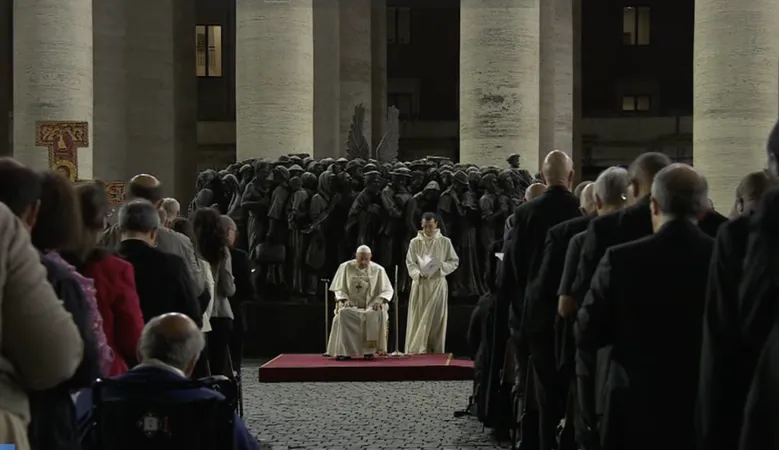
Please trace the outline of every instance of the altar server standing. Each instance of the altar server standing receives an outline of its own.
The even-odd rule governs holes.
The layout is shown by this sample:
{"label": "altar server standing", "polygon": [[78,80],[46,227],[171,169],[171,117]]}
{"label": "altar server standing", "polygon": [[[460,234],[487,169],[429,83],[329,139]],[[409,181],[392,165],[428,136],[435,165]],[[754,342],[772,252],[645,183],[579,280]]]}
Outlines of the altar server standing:
{"label": "altar server standing", "polygon": [[406,258],[407,269],[412,281],[409,303],[406,336],[406,354],[444,353],[448,310],[448,290],[446,276],[457,270],[459,259],[450,240],[441,234],[435,214],[428,212],[422,216],[422,230],[411,240]]}

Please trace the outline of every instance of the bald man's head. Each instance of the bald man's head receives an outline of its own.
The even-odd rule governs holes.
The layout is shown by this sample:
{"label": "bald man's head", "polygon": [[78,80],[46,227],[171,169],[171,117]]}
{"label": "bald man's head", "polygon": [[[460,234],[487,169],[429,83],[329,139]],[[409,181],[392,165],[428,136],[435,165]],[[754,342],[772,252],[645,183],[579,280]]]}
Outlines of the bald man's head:
{"label": "bald man's head", "polygon": [[160,205],[163,199],[161,184],[157,178],[148,174],[140,174],[133,177],[128,184],[127,192],[128,200],[139,199],[147,200],[159,208]]}
{"label": "bald man's head", "polygon": [[573,179],[573,163],[570,157],[565,153],[558,150],[554,150],[546,155],[543,162],[542,171],[543,176],[548,186],[564,186],[570,189]]}
{"label": "bald man's head", "polygon": [[525,201],[530,201],[540,196],[546,191],[547,187],[546,185],[539,183],[536,183],[529,185],[525,192]]}
{"label": "bald man's head", "polygon": [[147,323],[143,330],[138,346],[138,357],[141,362],[155,360],[180,370],[188,377],[193,371],[200,354],[205,347],[205,343],[202,332],[192,319],[180,313],[168,313],[154,318]]}
{"label": "bald man's head", "polygon": [[656,231],[662,223],[672,219],[682,219],[695,220],[708,209],[708,185],[705,178],[689,165],[678,163],[666,166],[655,175],[651,190],[651,204],[653,219]]}

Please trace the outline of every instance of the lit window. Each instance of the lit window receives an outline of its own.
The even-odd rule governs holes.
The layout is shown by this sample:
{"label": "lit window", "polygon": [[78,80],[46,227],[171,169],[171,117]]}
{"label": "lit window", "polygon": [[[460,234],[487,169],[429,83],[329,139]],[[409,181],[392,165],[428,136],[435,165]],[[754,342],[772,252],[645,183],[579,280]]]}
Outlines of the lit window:
{"label": "lit window", "polygon": [[222,27],[217,25],[198,25],[196,28],[196,75],[199,77],[222,77]]}
{"label": "lit window", "polygon": [[388,44],[410,44],[411,40],[411,8],[405,7],[389,7],[387,10],[387,36]]}
{"label": "lit window", "polygon": [[651,110],[651,98],[648,96],[622,96],[622,111],[629,112],[645,112]]}
{"label": "lit window", "polygon": [[650,41],[650,7],[625,7],[623,10],[623,44],[631,46],[640,45],[649,45]]}

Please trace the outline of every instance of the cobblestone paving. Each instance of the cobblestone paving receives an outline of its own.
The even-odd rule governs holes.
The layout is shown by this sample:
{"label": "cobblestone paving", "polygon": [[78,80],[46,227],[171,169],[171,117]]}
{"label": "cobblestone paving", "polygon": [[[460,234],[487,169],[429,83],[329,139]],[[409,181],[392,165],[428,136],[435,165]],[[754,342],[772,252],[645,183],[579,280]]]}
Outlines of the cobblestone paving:
{"label": "cobblestone paving", "polygon": [[453,411],[463,408],[472,384],[464,381],[440,382],[327,383],[258,383],[257,378],[257,364],[244,368],[244,382],[245,420],[251,432],[258,437],[263,449],[283,450],[302,449],[316,450],[431,449],[454,450],[480,450],[509,448],[490,441],[489,435],[476,420],[470,417],[454,418]]}

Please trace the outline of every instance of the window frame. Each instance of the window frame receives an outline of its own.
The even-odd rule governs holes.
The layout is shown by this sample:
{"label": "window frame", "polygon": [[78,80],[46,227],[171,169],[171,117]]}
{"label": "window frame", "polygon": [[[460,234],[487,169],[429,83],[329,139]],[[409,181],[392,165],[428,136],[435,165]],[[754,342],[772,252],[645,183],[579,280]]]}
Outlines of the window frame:
{"label": "window frame", "polygon": [[[387,29],[387,45],[410,45],[413,40],[413,8],[406,6],[391,6],[387,8],[387,16],[388,20]],[[401,11],[408,11],[408,42],[401,42],[399,38],[400,33],[399,30],[400,19],[399,19]],[[393,33],[390,33],[390,29],[389,24],[390,18],[394,19],[394,27],[392,27]]]}
{"label": "window frame", "polygon": [[[622,19],[621,23],[622,33],[622,45],[628,47],[645,47],[651,45],[652,40],[651,21],[652,14],[651,7],[647,5],[631,5],[622,7]],[[648,16],[647,29],[647,38],[645,43],[641,42],[640,35],[642,11]],[[633,14],[632,32],[625,32],[625,17],[628,10],[632,10]]]}
{"label": "window frame", "polygon": [[[652,111],[652,96],[648,94],[625,94],[621,96],[620,111],[624,114],[643,114],[648,113]],[[639,99],[646,99],[648,105],[646,109],[639,109]],[[627,99],[632,99],[633,109],[625,109],[624,107]]]}
{"label": "window frame", "polygon": [[[224,39],[224,25],[217,23],[199,23],[195,25],[196,42],[196,46],[195,50],[196,54],[196,74],[197,78],[220,78],[224,77],[224,53],[223,49]],[[218,75],[213,74],[211,67],[210,46],[209,31],[214,28],[218,28],[221,39],[218,51],[220,62]],[[199,65],[197,60],[199,55],[199,50],[197,47],[197,38],[201,27],[205,30],[204,50],[205,62],[204,60],[205,74],[200,76],[198,73]],[[214,46],[215,50],[218,47]]]}

